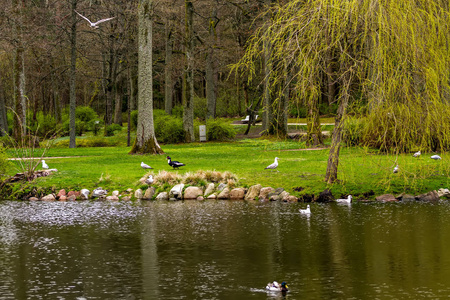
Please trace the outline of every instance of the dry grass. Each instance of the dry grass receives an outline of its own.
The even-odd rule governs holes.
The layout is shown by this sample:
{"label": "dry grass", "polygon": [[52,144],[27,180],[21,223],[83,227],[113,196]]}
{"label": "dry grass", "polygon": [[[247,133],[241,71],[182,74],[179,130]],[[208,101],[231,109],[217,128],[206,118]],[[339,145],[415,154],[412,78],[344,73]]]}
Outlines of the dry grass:
{"label": "dry grass", "polygon": [[207,171],[200,170],[196,172],[188,172],[183,175],[178,174],[180,173],[174,172],[160,171],[158,174],[154,175],[154,184],[159,185],[169,184],[172,185],[176,184],[181,183],[192,185],[204,185],[208,182],[219,183],[225,183],[231,186],[237,186],[238,179],[236,175],[228,171],[223,172],[207,170]]}

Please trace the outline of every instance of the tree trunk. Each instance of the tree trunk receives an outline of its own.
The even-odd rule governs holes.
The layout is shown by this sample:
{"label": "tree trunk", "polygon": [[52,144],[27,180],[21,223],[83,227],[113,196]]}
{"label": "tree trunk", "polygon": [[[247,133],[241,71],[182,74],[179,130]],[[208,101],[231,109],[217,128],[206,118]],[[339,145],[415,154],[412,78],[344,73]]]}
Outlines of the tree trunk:
{"label": "tree trunk", "polygon": [[206,119],[214,119],[216,111],[216,84],[215,79],[214,56],[214,50],[216,39],[215,29],[217,22],[217,5],[213,5],[213,9],[212,16],[209,21],[209,39],[207,56],[206,61],[206,88],[207,108],[207,112]]}
{"label": "tree trunk", "polygon": [[168,115],[172,113],[173,101],[173,95],[172,66],[172,61],[173,43],[172,24],[171,19],[167,18],[165,26],[165,35],[166,39],[165,52],[165,111]]}
{"label": "tree trunk", "polygon": [[191,142],[195,141],[193,120],[194,118],[193,106],[194,102],[194,64],[193,53],[194,47],[193,24],[193,5],[191,0],[185,0],[185,13],[186,47],[185,51],[186,53],[185,85],[185,94],[183,100],[183,128],[185,132],[185,142]]}
{"label": "tree trunk", "polygon": [[71,34],[70,38],[71,50],[70,78],[69,81],[70,86],[70,90],[69,121],[69,148],[76,148],[76,128],[75,121],[76,99],[76,24],[77,16],[75,11],[77,4],[77,0],[71,0]]}
{"label": "tree trunk", "polygon": [[[10,133],[8,131],[8,126],[6,108],[6,104],[4,92],[1,81],[0,82],[0,136],[4,136]],[[1,75],[0,77],[1,79]]]}
{"label": "tree trunk", "polygon": [[138,41],[139,45],[138,50],[138,100],[139,104],[138,117],[138,123],[135,143],[129,153],[138,153],[142,154],[146,153],[159,154],[163,152],[156,139],[154,130],[153,109],[153,103],[152,48],[152,38],[153,4],[152,0],[139,0],[138,18],[139,22],[138,33]]}

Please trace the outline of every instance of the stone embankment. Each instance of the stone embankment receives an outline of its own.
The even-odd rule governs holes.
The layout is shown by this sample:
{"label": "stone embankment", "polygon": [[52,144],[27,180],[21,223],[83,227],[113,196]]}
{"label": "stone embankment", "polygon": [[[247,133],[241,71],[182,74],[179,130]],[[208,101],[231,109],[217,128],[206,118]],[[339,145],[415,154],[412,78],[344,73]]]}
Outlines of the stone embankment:
{"label": "stone embankment", "polygon": [[[331,193],[327,190],[321,193],[318,197],[300,198],[290,194],[282,188],[263,187],[259,184],[246,188],[240,187],[232,188],[222,183],[218,184],[210,183],[203,187],[193,186],[188,186],[182,183],[174,185],[169,191],[162,191],[157,193],[157,187],[151,186],[144,190],[140,189],[134,190],[130,188],[121,193],[117,190],[110,192],[104,190],[100,187],[91,192],[85,188],[80,191],[72,191],[66,192],[65,188],[54,194],[49,194],[42,197],[29,197],[28,200],[33,201],[65,201],[88,200],[129,201],[134,199],[143,200],[167,200],[171,201],[184,200],[246,200],[296,202],[302,201],[327,202],[333,202],[335,199]],[[404,201],[438,201],[441,199],[450,199],[450,192],[447,188],[438,190],[419,195],[402,194],[397,196],[390,194],[386,194],[376,197],[376,201],[383,202]],[[360,198],[359,201],[366,201]]]}

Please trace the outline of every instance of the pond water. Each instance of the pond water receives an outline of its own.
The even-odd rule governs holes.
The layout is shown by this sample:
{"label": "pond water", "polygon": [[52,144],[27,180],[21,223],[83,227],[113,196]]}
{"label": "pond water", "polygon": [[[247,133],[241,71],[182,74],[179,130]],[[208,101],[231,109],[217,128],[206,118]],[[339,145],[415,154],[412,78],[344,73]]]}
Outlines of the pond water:
{"label": "pond water", "polygon": [[[120,203],[96,202],[24,202],[2,201],[0,205],[0,299],[301,299],[402,299],[447,298],[450,294],[450,206],[447,202],[435,203],[355,203],[351,205],[325,204],[311,204],[312,214],[308,217],[298,213],[305,204],[255,203],[236,201],[207,201]],[[266,292],[264,288],[268,281],[287,281],[290,290],[286,297],[274,292]]]}

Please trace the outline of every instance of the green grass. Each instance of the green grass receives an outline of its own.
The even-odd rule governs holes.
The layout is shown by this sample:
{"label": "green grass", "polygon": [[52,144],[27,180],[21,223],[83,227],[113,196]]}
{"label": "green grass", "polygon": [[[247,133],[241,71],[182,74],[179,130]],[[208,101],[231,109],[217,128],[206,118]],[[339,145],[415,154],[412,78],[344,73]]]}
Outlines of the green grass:
{"label": "green grass", "polygon": [[[48,151],[46,161],[50,167],[58,169],[57,173],[51,176],[38,179],[30,183],[19,185],[23,189],[30,189],[34,187],[57,190],[63,188],[67,190],[86,188],[91,190],[98,186],[112,190],[117,189],[121,191],[140,186],[138,180],[147,172],[140,167],[140,162],[143,161],[153,167],[155,175],[159,170],[172,171],[166,160],[167,155],[187,165],[176,172],[182,173],[203,170],[229,171],[238,176],[240,185],[249,186],[260,183],[264,186],[282,187],[294,195],[309,194],[317,195],[326,188],[330,188],[336,198],[350,193],[359,198],[368,198],[367,194],[379,195],[385,193],[398,194],[404,192],[417,195],[432,190],[449,187],[450,165],[446,162],[450,157],[442,153],[442,160],[436,161],[430,159],[431,154],[423,154],[418,160],[409,155],[399,155],[396,160],[400,167],[400,172],[393,175],[396,157],[361,148],[341,148],[338,183],[327,187],[323,180],[325,175],[329,150],[306,150],[303,143],[291,141],[280,141],[268,139],[247,139],[234,142],[215,142],[167,145],[162,145],[165,155],[129,155],[130,148],[125,146],[96,148],[53,148]],[[280,158],[278,172],[264,169],[267,165],[271,164],[276,156]],[[10,176],[20,170],[12,170]],[[109,180],[100,181],[101,177]]]}

